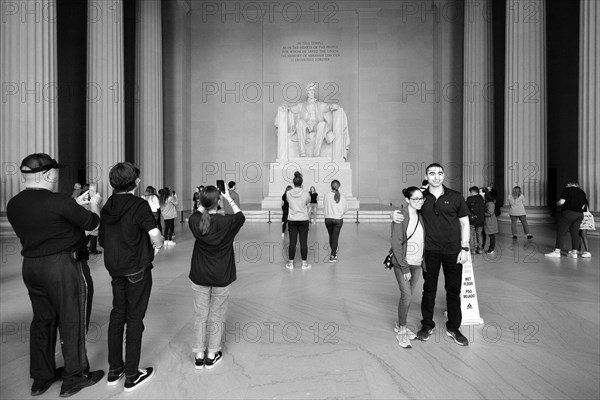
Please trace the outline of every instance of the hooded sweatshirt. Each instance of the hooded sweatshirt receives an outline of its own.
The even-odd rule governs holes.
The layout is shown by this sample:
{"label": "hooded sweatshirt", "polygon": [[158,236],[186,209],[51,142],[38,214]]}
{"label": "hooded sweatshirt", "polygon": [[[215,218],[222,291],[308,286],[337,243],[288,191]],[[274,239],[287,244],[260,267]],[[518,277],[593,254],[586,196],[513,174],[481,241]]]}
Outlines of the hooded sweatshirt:
{"label": "hooded sweatshirt", "polygon": [[158,226],[147,201],[130,193],[112,194],[101,211],[101,226],[98,240],[105,251],[104,261],[107,269],[111,276],[123,276],[132,275],[146,268],[152,268],[152,263],[154,256],[154,250],[148,232]]}
{"label": "hooded sweatshirt", "polygon": [[199,226],[203,213],[195,212],[189,219],[189,227],[196,239],[193,250],[189,277],[192,282],[197,285],[212,287],[226,287],[236,280],[236,269],[233,242],[235,238],[245,221],[245,216],[241,211],[232,215],[210,214],[211,221],[208,234],[203,235]]}
{"label": "hooded sweatshirt", "polygon": [[286,196],[289,204],[289,208],[288,221],[309,221],[307,206],[310,201],[310,197],[309,193],[305,191],[300,187],[295,187],[287,192]]}

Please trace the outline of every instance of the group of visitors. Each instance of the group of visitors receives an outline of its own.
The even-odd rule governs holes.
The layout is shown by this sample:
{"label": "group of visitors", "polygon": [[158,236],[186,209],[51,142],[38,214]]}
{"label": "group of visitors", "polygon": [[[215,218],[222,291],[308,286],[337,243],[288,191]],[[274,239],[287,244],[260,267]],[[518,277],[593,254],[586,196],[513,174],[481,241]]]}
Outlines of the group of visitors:
{"label": "group of visitors", "polygon": [[[172,234],[173,209],[177,202],[176,193],[167,187],[157,193],[153,187],[147,187],[143,198],[134,195],[140,182],[140,170],[130,162],[117,163],[108,173],[113,192],[102,208],[102,197],[97,191],[83,190],[75,197],[55,192],[61,165],[47,154],[35,152],[22,161],[20,168],[26,188],[7,203],[7,216],[22,245],[24,283],[28,290],[33,312],[30,343],[30,374],[33,379],[31,396],[43,395],[55,382],[62,380],[60,397],[69,397],[100,381],[105,374],[103,370],[90,371],[86,346],[86,334],[89,326],[94,287],[88,264],[89,252],[86,246],[86,232],[98,230],[99,242],[105,249],[104,264],[111,278],[113,298],[108,330],[108,364],[107,386],[114,386],[124,377],[124,390],[128,392],[136,389],[154,375],[154,367],[139,368],[144,318],[147,311],[152,284],[152,272],[154,256]],[[190,229],[196,239],[189,276],[192,281],[196,327],[195,368],[211,368],[223,358],[220,333],[214,334],[214,326],[220,329],[226,311],[230,285],[237,277],[232,243],[246,219],[227,189],[222,194],[213,186],[209,186],[200,194],[198,208],[189,221]],[[55,353],[58,332],[65,366],[56,369]],[[234,214],[223,215],[217,212],[219,201],[226,201]],[[165,221],[165,239],[161,234],[158,216],[159,207]]]}
{"label": "group of visitors", "polygon": [[[134,390],[154,375],[154,367],[139,368],[144,320],[150,297],[154,255],[169,241],[175,216],[170,211],[177,203],[176,193],[167,187],[157,193],[153,187],[147,187],[143,199],[134,195],[140,182],[140,170],[131,162],[121,162],[110,168],[109,179],[113,192],[102,208],[102,197],[97,191],[83,190],[75,197],[55,192],[61,165],[47,154],[37,153],[25,157],[20,168],[26,188],[7,203],[7,216],[22,244],[23,278],[29,294],[33,311],[30,351],[31,396],[36,396],[46,392],[54,382],[62,380],[60,397],[68,397],[102,380],[104,370],[90,371],[85,338],[89,324],[94,287],[89,268],[86,233],[97,229],[99,244],[105,248],[104,264],[111,278],[113,301],[108,330],[108,386],[116,385],[124,377],[124,391]],[[394,329],[400,347],[411,348],[411,340],[427,341],[435,330],[434,311],[440,269],[444,272],[447,307],[446,335],[462,346],[468,346],[468,340],[460,331],[462,319],[460,294],[463,264],[470,260],[470,222],[480,218],[480,200],[465,201],[461,194],[446,187],[444,168],[434,162],[426,168],[427,187],[410,186],[402,191],[406,204],[392,214],[391,245],[392,264],[401,295]],[[222,189],[212,186],[198,189],[194,212],[189,221],[189,227],[195,239],[189,276],[194,296],[194,367],[211,369],[223,359],[222,336],[231,285],[236,279],[236,267],[233,243],[245,220],[235,195],[235,181]],[[307,241],[311,192],[304,192],[302,174],[296,171],[292,186],[287,187],[282,199],[284,213],[283,234],[287,223],[290,234],[289,259],[285,267],[293,269],[298,236],[303,269],[311,268],[307,261]],[[558,204],[564,208],[558,223],[556,249],[549,257],[560,256],[560,236],[570,229],[573,247],[568,256],[576,258],[582,213],[588,209],[586,194],[572,181],[563,191]],[[323,200],[325,219],[331,249],[330,262],[337,262],[338,238],[348,204],[339,190],[341,182],[334,180]],[[424,280],[421,304],[421,327],[415,334],[407,322],[408,311],[421,274]],[[519,218],[529,239],[520,188],[515,187],[509,200],[513,228]],[[488,189],[471,188],[471,195],[484,198],[484,220],[495,215],[494,198]],[[56,369],[55,354],[58,331],[60,335],[64,366]],[[164,238],[160,230],[159,209],[165,221]],[[489,229],[490,247],[493,251],[495,229]]]}
{"label": "group of visitors", "polygon": [[[473,186],[469,188],[469,195],[466,200],[467,206],[469,210],[469,220],[471,232],[470,247],[471,245],[471,254],[481,254],[482,252],[489,255],[495,255],[496,239],[495,235],[499,232],[497,217],[501,214],[500,206],[497,203],[497,192],[494,188]],[[515,241],[517,238],[517,220],[521,221],[526,235],[529,240],[533,238],[529,231],[524,205],[524,196],[522,195],[520,187],[516,186],[512,189],[512,194],[508,197],[512,236]],[[487,250],[483,249],[489,237],[489,246]]]}
{"label": "group of visitors", "polygon": [[[312,185],[308,193],[303,188],[303,178],[300,172],[296,170],[293,180],[294,186],[287,186],[282,198],[282,239],[285,235],[286,226],[289,231],[289,239],[288,260],[286,264],[286,269],[294,269],[294,264],[297,242],[300,241],[301,269],[308,269],[313,266],[307,262],[308,252],[308,234],[310,222],[316,223],[316,213],[318,202],[318,194]],[[331,185],[331,192],[327,193],[323,199],[325,223],[329,237],[330,254],[329,262],[334,263],[338,262],[337,252],[340,232],[343,225],[343,215],[347,212],[349,207],[345,197],[338,191],[341,185],[338,180],[332,180]]]}
{"label": "group of visitors", "polygon": [[[460,333],[461,318],[460,297],[462,266],[468,259],[469,254],[480,254],[485,245],[485,236],[489,237],[489,248],[484,253],[493,255],[495,251],[495,236],[498,232],[497,217],[500,213],[496,206],[496,193],[490,188],[469,187],[470,195],[465,202],[460,194],[449,189],[443,185],[444,171],[441,165],[433,163],[426,168],[426,179],[420,187],[412,186],[402,190],[407,205],[394,212],[391,233],[391,262],[401,293],[398,308],[398,319],[395,325],[396,338],[402,348],[411,348],[410,341],[416,339],[427,341],[434,328],[433,315],[440,265],[444,272],[448,320],[445,333],[459,345],[468,346],[468,340]],[[562,236],[570,231],[572,249],[566,254],[572,258],[590,258],[586,234],[587,229],[595,229],[582,223],[583,213],[590,210],[585,192],[579,188],[577,182],[570,182],[562,192],[556,205],[563,206],[557,224],[556,250],[545,255],[551,257],[561,257]],[[515,186],[508,198],[512,238],[517,241],[517,220],[521,221],[527,239],[532,239],[525,213],[525,199],[519,186]],[[416,334],[407,325],[407,314],[422,271],[424,279],[421,307],[422,317],[421,328]]]}

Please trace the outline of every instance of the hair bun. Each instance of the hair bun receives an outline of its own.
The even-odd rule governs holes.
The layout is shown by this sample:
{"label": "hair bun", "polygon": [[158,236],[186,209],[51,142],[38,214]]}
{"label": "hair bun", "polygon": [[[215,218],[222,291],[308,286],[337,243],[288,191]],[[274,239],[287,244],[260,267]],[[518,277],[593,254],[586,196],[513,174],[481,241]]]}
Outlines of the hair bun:
{"label": "hair bun", "polygon": [[297,170],[294,174],[294,177],[302,177],[302,174],[298,171]]}

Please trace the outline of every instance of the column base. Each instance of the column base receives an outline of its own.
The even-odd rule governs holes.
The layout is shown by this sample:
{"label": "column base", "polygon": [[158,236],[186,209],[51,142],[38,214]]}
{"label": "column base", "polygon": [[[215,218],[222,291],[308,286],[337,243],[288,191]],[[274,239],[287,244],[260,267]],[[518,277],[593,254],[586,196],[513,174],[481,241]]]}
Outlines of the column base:
{"label": "column base", "polygon": [[[556,222],[554,217],[552,216],[550,207],[543,206],[526,206],[525,208],[527,217],[527,221],[529,225],[553,224]],[[498,221],[503,222],[510,222],[509,209],[508,205],[501,208],[502,214],[498,217]]]}

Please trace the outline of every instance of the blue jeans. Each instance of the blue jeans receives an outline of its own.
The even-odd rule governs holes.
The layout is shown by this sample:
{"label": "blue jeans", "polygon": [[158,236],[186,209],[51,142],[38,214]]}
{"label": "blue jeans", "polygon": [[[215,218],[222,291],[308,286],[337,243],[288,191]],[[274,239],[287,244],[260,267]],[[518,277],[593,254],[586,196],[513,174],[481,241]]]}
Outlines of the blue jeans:
{"label": "blue jeans", "polygon": [[325,218],[325,223],[329,236],[329,243],[331,250],[331,255],[336,256],[337,254],[338,242],[341,229],[343,225],[343,219]]}
{"label": "blue jeans", "polygon": [[407,323],[407,316],[410,305],[412,301],[412,297],[416,286],[421,274],[422,269],[421,266],[411,266],[410,267],[411,276],[410,280],[406,280],[400,268],[394,268],[394,273],[398,282],[401,294],[398,306],[398,324],[404,327]]}
{"label": "blue jeans", "polygon": [[215,353],[222,348],[221,344],[231,284],[224,287],[212,287],[197,285],[192,282],[192,288],[194,292],[195,328],[195,337],[194,346],[191,350],[195,353],[203,352],[207,349],[211,353]]}
{"label": "blue jeans", "polygon": [[[113,294],[113,308],[111,312],[108,330],[108,354],[110,371],[117,370],[125,366],[125,376],[133,376],[137,374],[139,365],[144,327],[143,321],[148,305],[152,284],[152,278],[151,269],[147,268],[136,275],[113,277],[111,282]],[[124,364],[123,360],[123,336],[126,324],[127,328],[125,342],[126,352]]]}
{"label": "blue jeans", "polygon": [[470,245],[472,250],[481,250],[483,247],[483,241],[482,237],[483,231],[483,226],[476,226],[470,225],[471,234],[470,239]]}
{"label": "blue jeans", "polygon": [[446,297],[448,317],[448,321],[446,324],[448,330],[455,330],[460,328],[462,319],[460,294],[462,278],[462,264],[457,263],[458,253],[446,254],[425,250],[424,255],[426,269],[423,273],[424,281],[421,308],[423,318],[422,323],[423,327],[429,329],[433,329],[435,325],[433,318],[438,281],[440,269],[443,269],[445,282]]}
{"label": "blue jeans", "polygon": [[511,215],[510,217],[511,221],[511,232],[513,236],[517,236],[517,220],[520,220],[524,230],[525,235],[529,235],[529,227],[527,221],[526,215],[515,216]]}

